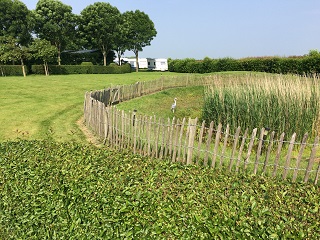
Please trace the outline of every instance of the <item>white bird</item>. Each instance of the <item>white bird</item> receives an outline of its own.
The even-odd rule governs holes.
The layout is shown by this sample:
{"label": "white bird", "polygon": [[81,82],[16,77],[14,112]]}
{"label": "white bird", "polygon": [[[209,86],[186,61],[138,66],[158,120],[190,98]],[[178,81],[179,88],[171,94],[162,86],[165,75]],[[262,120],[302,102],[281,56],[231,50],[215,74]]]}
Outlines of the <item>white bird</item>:
{"label": "white bird", "polygon": [[174,102],[171,107],[171,111],[174,113],[176,108],[176,104],[177,98],[174,98]]}

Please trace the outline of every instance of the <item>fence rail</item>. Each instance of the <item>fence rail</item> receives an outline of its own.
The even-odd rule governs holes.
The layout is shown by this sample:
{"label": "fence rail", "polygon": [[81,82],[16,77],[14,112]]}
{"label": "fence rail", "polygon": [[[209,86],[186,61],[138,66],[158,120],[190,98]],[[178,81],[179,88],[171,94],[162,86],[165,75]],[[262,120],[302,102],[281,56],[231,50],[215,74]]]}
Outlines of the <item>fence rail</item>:
{"label": "fence rail", "polygon": [[225,127],[220,124],[215,127],[213,121],[207,128],[204,122],[199,123],[198,119],[165,119],[154,116],[146,116],[140,115],[135,112],[126,112],[119,110],[112,104],[168,88],[185,86],[210,84],[213,78],[187,79],[174,78],[134,84],[127,86],[120,86],[100,91],[85,93],[84,116],[86,125],[98,136],[111,146],[118,149],[130,149],[135,153],[160,159],[169,158],[173,162],[181,162],[187,164],[196,164],[217,169],[224,169],[229,172],[238,172],[243,171],[298,181],[318,183],[320,172],[320,159],[317,155],[317,150],[319,146],[319,136],[311,139],[306,133],[301,140],[297,140],[295,132],[291,137],[289,142],[284,140],[285,133],[280,134],[269,132],[264,128],[260,129],[255,128],[251,132],[247,129]]}
{"label": "fence rail", "polygon": [[[202,86],[211,85],[211,84],[219,78],[214,76],[206,76],[189,75],[182,77],[163,77],[159,79],[154,80],[145,82],[137,82],[133,84],[128,85],[114,86],[106,89],[90,92],[92,98],[104,103],[106,107],[110,105],[115,105],[120,102],[129,100],[138,97],[161,91],[167,89],[179,87],[194,86]],[[225,76],[221,76],[220,78],[227,77]]]}

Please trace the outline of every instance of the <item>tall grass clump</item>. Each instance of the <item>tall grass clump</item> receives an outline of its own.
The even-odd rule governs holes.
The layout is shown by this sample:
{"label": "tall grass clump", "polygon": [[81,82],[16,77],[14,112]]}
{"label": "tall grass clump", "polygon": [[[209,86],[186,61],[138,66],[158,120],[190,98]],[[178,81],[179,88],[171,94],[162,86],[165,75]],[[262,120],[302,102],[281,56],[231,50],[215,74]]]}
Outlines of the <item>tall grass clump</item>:
{"label": "tall grass clump", "polygon": [[243,129],[247,128],[249,129],[266,127],[280,135],[283,131],[288,135],[295,133],[300,137],[307,132],[316,136],[319,117],[319,104],[320,96],[318,80],[315,76],[313,79],[295,76],[272,75],[258,76],[250,75],[245,78],[232,79],[219,81],[218,79],[213,85],[207,87],[205,91],[205,100],[202,117],[207,123],[213,121],[217,124],[222,123],[225,127],[228,123],[233,130],[239,126]]}

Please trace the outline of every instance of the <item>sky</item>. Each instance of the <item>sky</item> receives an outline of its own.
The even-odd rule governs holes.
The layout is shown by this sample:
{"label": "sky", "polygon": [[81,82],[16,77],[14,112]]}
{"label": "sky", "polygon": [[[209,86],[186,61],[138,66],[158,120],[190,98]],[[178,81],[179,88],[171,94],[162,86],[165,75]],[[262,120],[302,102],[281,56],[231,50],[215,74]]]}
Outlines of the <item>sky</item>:
{"label": "sky", "polygon": [[[194,1],[184,0],[112,0],[105,1],[118,8],[120,12],[140,10],[147,14],[154,23],[158,35],[152,40],[151,45],[146,47],[139,53],[139,57],[162,58],[182,59],[187,58],[202,59],[206,57],[213,58],[223,58],[228,57],[237,59],[248,57],[279,56],[280,57],[297,56],[308,54],[310,50],[320,50],[320,0],[198,0]],[[60,0],[65,4],[71,6],[74,14],[80,14],[83,9],[92,4],[104,0]],[[21,0],[30,10],[34,10],[38,0]],[[127,51],[124,56],[129,57],[134,56],[133,52]]]}

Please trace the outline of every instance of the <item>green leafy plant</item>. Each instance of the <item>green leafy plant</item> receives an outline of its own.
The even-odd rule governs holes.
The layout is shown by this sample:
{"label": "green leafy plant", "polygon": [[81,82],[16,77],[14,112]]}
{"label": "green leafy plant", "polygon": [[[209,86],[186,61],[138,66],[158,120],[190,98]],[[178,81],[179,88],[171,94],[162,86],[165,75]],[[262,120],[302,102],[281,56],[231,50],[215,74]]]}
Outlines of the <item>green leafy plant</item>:
{"label": "green leafy plant", "polygon": [[124,152],[74,143],[58,143],[51,140],[37,141],[20,141],[0,143],[0,239],[120,239],[247,239],[283,239],[287,238],[316,239],[320,237],[319,222],[319,186],[299,183],[293,183],[243,174],[229,176],[225,173],[202,168],[192,165],[188,166],[163,160],[159,161]]}

